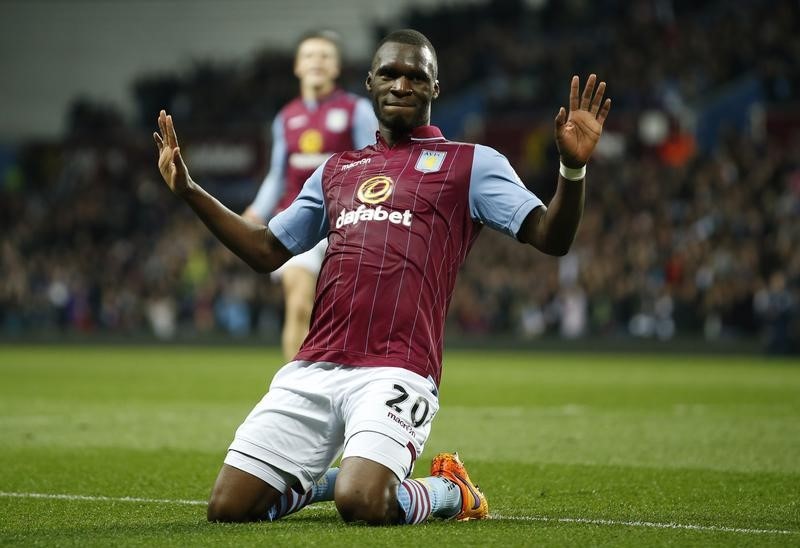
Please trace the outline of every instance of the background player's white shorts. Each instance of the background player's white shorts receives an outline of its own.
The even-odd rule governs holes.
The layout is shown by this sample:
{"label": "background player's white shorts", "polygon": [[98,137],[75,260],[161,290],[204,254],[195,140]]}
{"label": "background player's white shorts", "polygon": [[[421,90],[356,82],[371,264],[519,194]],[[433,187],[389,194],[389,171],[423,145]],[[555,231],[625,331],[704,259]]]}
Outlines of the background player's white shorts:
{"label": "background player's white shorts", "polygon": [[411,474],[415,460],[421,454],[430,432],[431,422],[438,409],[438,392],[434,382],[405,369],[394,367],[354,367],[325,362],[294,361],[281,368],[273,379],[269,391],[255,407],[238,429],[224,462],[256,476],[282,492],[297,483],[304,492],[323,475],[344,450],[343,457],[358,456],[377,462],[389,468],[401,481]]}
{"label": "background player's white shorts", "polygon": [[281,280],[287,267],[291,267],[302,268],[310,272],[315,276],[318,276],[328,245],[327,239],[323,239],[313,248],[301,254],[292,257],[278,269],[270,274],[272,280],[277,281]]}

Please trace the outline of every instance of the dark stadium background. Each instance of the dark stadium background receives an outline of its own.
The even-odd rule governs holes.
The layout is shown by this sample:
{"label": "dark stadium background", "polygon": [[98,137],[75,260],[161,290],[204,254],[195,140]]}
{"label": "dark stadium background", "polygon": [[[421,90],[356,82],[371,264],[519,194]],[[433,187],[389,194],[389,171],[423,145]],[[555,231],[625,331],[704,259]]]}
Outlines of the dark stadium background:
{"label": "dark stadium background", "polygon": [[298,91],[292,68],[292,41],[307,29],[328,26],[343,33],[347,59],[340,84],[360,93],[372,47],[387,30],[409,26],[428,34],[439,52],[442,95],[432,115],[448,137],[487,144],[505,152],[527,185],[546,200],[552,194],[558,160],[552,137],[552,117],[567,100],[569,76],[595,72],[608,82],[613,108],[601,145],[589,167],[587,208],[576,244],[566,258],[549,258],[485,230],[462,271],[449,314],[448,332],[451,339],[550,347],[574,340],[584,346],[722,349],[788,353],[800,351],[800,219],[800,34],[800,5],[795,1],[646,1],[340,2],[335,14],[326,2],[52,1],[0,2],[0,340],[147,340],[276,342],[282,313],[279,287],[253,273],[222,247],[159,180],[151,136],[160,107],[173,113],[194,178],[234,209],[241,210],[252,197],[267,168],[268,126],[277,109]]}

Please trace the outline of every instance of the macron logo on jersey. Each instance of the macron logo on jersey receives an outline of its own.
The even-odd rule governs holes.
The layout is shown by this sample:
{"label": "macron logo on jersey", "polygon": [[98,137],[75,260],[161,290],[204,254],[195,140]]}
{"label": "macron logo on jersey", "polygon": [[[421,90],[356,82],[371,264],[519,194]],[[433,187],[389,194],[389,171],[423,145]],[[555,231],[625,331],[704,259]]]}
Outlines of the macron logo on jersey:
{"label": "macron logo on jersey", "polygon": [[371,162],[371,158],[365,158],[361,160],[360,160],[341,166],[340,171],[343,171],[351,169],[357,166],[369,164]]}

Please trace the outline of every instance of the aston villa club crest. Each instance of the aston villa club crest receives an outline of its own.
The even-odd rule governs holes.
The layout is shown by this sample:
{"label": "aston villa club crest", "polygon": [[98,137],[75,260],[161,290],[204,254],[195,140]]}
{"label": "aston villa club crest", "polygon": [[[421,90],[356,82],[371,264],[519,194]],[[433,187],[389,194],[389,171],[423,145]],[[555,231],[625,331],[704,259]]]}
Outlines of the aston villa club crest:
{"label": "aston villa club crest", "polygon": [[440,170],[443,164],[443,162],[447,153],[443,151],[435,151],[423,150],[420,155],[415,167],[416,170],[425,173],[436,172]]}

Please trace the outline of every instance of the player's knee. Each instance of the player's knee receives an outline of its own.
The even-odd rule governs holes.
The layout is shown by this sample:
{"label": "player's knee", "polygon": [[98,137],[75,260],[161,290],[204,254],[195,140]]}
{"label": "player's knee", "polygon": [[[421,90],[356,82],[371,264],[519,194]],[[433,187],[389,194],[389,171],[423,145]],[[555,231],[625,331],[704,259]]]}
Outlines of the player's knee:
{"label": "player's knee", "polygon": [[253,521],[251,509],[245,507],[233,497],[222,494],[214,494],[209,501],[207,511],[207,520],[210,522],[244,522]]}
{"label": "player's knee", "polygon": [[337,509],[343,520],[347,522],[362,522],[372,525],[380,525],[395,524],[400,522],[400,515],[396,495],[389,486],[339,489],[337,485],[335,500]]}

